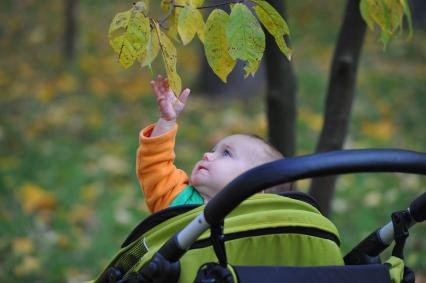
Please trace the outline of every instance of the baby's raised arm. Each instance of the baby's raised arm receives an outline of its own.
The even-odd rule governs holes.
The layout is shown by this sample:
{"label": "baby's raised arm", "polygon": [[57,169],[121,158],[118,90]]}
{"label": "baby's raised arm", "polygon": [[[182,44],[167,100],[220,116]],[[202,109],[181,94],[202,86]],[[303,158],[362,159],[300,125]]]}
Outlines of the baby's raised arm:
{"label": "baby's raised arm", "polygon": [[151,137],[158,136],[167,132],[174,127],[177,118],[184,108],[187,99],[190,93],[190,89],[187,88],[183,90],[178,99],[169,86],[168,80],[160,75],[158,75],[157,79],[151,81],[151,85],[155,94],[159,108],[160,113],[160,117],[153,130]]}

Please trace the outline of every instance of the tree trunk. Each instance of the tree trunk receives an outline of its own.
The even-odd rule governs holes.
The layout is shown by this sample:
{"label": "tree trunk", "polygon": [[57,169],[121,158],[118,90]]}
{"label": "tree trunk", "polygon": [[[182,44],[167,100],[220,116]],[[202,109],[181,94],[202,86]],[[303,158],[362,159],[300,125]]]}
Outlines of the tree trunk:
{"label": "tree trunk", "polygon": [[[342,149],[348,130],[356,80],[357,69],[366,29],[366,25],[361,16],[359,10],[359,0],[347,0],[345,15],[332,61],[330,77],[325,107],[325,114],[324,123],[316,149],[316,152],[322,152]],[[337,178],[336,176],[330,176],[328,177],[316,178],[312,180],[309,192],[313,197],[317,199],[323,213],[328,216],[330,213],[330,206],[334,193],[334,189]]]}
{"label": "tree trunk", "polygon": [[[266,49],[265,54],[267,90],[266,100],[268,125],[268,133],[269,141],[287,157],[295,156],[295,143],[296,139],[295,134],[296,112],[296,92],[297,88],[295,75],[290,61],[286,59],[277,46],[274,39],[270,34],[266,32]],[[285,9],[285,1],[270,1],[270,4],[287,19]]]}
{"label": "tree trunk", "polygon": [[77,0],[64,0],[64,43],[63,47],[64,57],[67,61],[71,61],[75,58],[76,32],[76,25],[77,27],[76,18],[76,12]]}
{"label": "tree trunk", "polygon": [[410,0],[412,1],[408,1],[408,3],[410,7],[412,18],[412,20],[414,27],[421,29],[425,29],[426,27],[426,1],[422,0]]}
{"label": "tree trunk", "polygon": [[[287,157],[294,156],[296,139],[295,133],[296,117],[296,92],[297,88],[295,75],[290,61],[288,61],[278,48],[273,37],[266,31],[266,49],[265,53],[267,90],[266,97],[268,128],[268,137],[270,142]],[[285,6],[285,1],[269,1],[274,8],[281,13],[287,21]],[[273,189],[267,191],[271,192],[280,192],[280,187]]]}

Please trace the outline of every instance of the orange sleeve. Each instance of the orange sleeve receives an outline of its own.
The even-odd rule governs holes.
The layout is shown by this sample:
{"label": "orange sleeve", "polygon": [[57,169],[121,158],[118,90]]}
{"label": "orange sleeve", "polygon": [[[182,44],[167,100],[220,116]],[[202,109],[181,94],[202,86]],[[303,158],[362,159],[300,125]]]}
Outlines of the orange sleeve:
{"label": "orange sleeve", "polygon": [[168,207],[175,197],[187,186],[189,181],[185,172],[175,167],[174,162],[175,157],[174,148],[177,129],[177,125],[171,130],[159,136],[151,137],[150,136],[155,125],[150,125],[140,131],[139,138],[139,146],[137,151],[136,166],[136,171],[138,179],[143,191],[148,208],[152,213]]}

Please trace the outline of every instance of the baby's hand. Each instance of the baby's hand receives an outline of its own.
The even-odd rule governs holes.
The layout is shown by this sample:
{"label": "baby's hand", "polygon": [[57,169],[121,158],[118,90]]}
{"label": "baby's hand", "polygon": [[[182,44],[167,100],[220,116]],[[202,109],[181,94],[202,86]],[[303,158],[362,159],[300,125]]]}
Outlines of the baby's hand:
{"label": "baby's hand", "polygon": [[175,95],[169,86],[168,80],[160,75],[158,75],[157,79],[151,81],[151,85],[153,89],[154,93],[156,97],[162,119],[169,121],[177,120],[176,119],[185,107],[185,104],[190,92],[190,89],[184,89],[177,99]]}

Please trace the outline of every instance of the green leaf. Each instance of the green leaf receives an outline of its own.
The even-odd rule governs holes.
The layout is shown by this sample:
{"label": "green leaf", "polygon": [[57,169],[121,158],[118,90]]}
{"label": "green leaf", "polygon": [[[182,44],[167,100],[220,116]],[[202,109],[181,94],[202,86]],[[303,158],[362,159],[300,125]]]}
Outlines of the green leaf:
{"label": "green leaf", "polygon": [[177,72],[176,68],[177,62],[177,52],[175,47],[170,39],[161,31],[158,23],[154,22],[155,29],[164,63],[170,87],[177,96],[181,94],[181,79]]}
{"label": "green leaf", "polygon": [[258,69],[261,61],[259,60],[249,60],[245,66],[244,67],[245,75],[244,73],[244,78],[246,78],[251,74],[253,78],[254,76],[254,75]]}
{"label": "green leaf", "polygon": [[200,34],[200,33],[204,28],[204,21],[202,16],[198,9],[191,6],[185,6],[180,13],[178,23],[178,32],[181,38],[184,45],[188,44],[193,38],[196,33]]}
{"label": "green leaf", "polygon": [[288,26],[286,22],[276,10],[276,9],[267,2],[263,0],[250,0],[256,4],[255,9],[256,14],[261,22],[265,27],[269,33],[273,36],[279,48],[284,55],[290,60],[291,58],[291,49],[287,45],[283,37],[290,34]]}
{"label": "green leaf", "polygon": [[403,17],[406,15],[409,26],[409,38],[412,34],[412,27],[410,10],[405,0],[360,0],[360,9],[361,15],[366,22],[370,29],[374,29],[374,24],[378,25],[381,31],[380,40],[383,44],[385,49],[391,37],[395,36],[398,31],[401,33],[403,28]]}
{"label": "green leaf", "polygon": [[167,31],[167,35],[174,40],[178,42],[179,42],[178,33],[178,26],[177,22],[178,22],[176,15],[175,16],[176,11],[176,9],[172,14],[169,19],[170,23],[170,24]]}
{"label": "green leaf", "polygon": [[370,29],[373,30],[374,28],[374,19],[371,17],[369,9],[368,0],[361,0],[359,6],[361,15],[364,20],[367,24]]}
{"label": "green leaf", "polygon": [[260,60],[263,55],[265,48],[265,35],[259,23],[247,6],[239,3],[234,5],[226,27],[226,37],[229,45],[228,52],[233,59],[238,59],[246,61]]}
{"label": "green leaf", "polygon": [[150,5],[150,1],[148,0],[142,0],[144,1],[139,1],[135,3],[134,4],[135,9],[136,9],[141,12],[145,15],[147,15],[149,11]]}
{"label": "green leaf", "polygon": [[404,12],[404,14],[406,17],[408,24],[408,30],[409,28],[408,37],[410,39],[412,37],[413,31],[412,19],[410,9],[406,1],[407,0],[402,0]]}
{"label": "green leaf", "polygon": [[158,37],[157,37],[155,29],[151,30],[151,31],[147,45],[146,52],[141,55],[138,59],[141,65],[141,67],[149,66],[151,69],[151,64],[154,60],[158,54],[160,48],[159,45]]}
{"label": "green leaf", "polygon": [[405,0],[387,0],[387,6],[390,16],[390,29],[393,35],[397,30],[399,30],[401,34],[402,31],[403,23],[404,9],[405,11],[404,4]]}
{"label": "green leaf", "polygon": [[189,5],[190,5],[196,8],[201,7],[203,5],[204,1],[205,0],[190,0],[188,1]]}
{"label": "green leaf", "polygon": [[[176,41],[179,41],[178,36],[178,19],[180,11],[181,8],[174,8],[172,12],[167,21],[169,25],[167,29],[167,34],[168,36]],[[166,15],[167,14],[169,13],[170,9],[172,9],[171,2],[172,4],[171,0],[162,0],[160,5]],[[185,4],[185,0],[179,0],[175,1],[175,3],[180,5]]]}
{"label": "green leaf", "polygon": [[109,37],[112,37],[114,33],[115,32],[121,29],[126,29],[129,22],[129,20],[131,16],[132,10],[127,10],[129,11],[121,12],[115,15],[109,27]]}
{"label": "green leaf", "polygon": [[204,44],[205,52],[208,63],[214,72],[223,82],[227,82],[227,77],[234,67],[236,62],[228,53],[228,45],[225,30],[229,20],[229,15],[225,12],[223,10],[215,9],[209,16],[206,22],[204,31],[205,35]]}
{"label": "green leaf", "polygon": [[[114,51],[118,54],[119,57],[118,62],[125,68],[130,67],[138,57],[142,55],[147,46],[150,29],[149,20],[136,8],[134,7],[127,12],[119,13],[114,17],[109,29],[109,34],[110,44]],[[120,30],[123,34],[118,34]]]}

